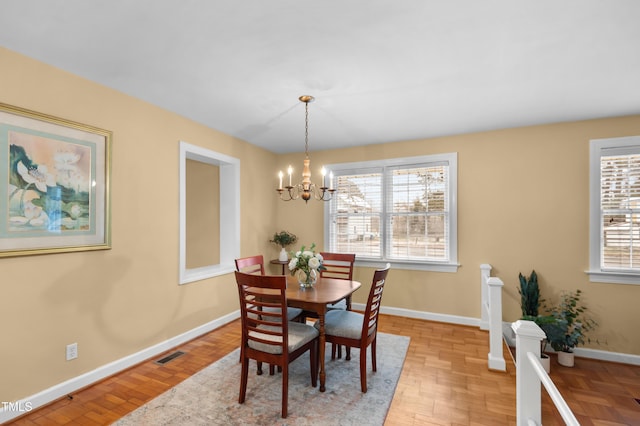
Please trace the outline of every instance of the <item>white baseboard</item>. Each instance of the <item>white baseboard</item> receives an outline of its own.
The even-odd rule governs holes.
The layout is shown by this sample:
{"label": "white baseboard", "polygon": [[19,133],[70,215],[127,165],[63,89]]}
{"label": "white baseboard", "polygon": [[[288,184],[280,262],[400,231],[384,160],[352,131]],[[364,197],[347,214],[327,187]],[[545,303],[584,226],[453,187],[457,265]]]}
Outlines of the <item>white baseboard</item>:
{"label": "white baseboard", "polygon": [[[392,315],[440,322],[480,327],[480,319],[476,318],[451,315],[411,310],[400,308],[386,307],[382,306],[380,312],[382,313]],[[357,310],[365,310],[366,306],[365,304],[353,303],[352,307]]]}
{"label": "white baseboard", "polygon": [[21,400],[8,404],[0,405],[0,424],[4,423],[58,399],[140,363],[211,331],[238,318],[240,313],[236,311],[193,329],[182,334],[100,367],[96,369],[58,384]]}
{"label": "white baseboard", "polygon": [[577,357],[581,357],[594,359],[598,360],[616,362],[625,364],[636,365],[640,365],[640,356],[631,354],[619,353],[612,352],[594,349],[584,348],[575,348],[574,352]]}
{"label": "white baseboard", "polygon": [[[635,365],[640,365],[640,356],[631,354],[619,353],[587,348],[581,348],[579,347],[574,349],[575,356],[580,357],[626,364]],[[512,331],[510,322],[503,322],[503,332],[508,345],[515,346],[515,336]],[[548,346],[544,352],[555,353],[553,349]],[[511,335],[507,335],[508,331]]]}

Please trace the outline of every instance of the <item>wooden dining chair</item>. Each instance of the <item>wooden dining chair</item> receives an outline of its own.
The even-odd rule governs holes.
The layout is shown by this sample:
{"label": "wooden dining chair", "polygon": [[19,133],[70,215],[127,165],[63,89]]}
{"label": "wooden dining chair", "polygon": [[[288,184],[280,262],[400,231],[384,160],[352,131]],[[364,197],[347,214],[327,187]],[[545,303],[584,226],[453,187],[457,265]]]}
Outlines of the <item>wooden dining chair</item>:
{"label": "wooden dining chair", "polygon": [[372,370],[377,372],[376,357],[376,345],[378,317],[382,295],[387,275],[391,264],[387,264],[385,268],[375,271],[364,314],[345,310],[333,310],[326,313],[325,320],[325,334],[327,343],[347,346],[348,355],[351,347],[360,348],[360,369],[361,389],[363,393],[367,393],[366,374],[366,358],[367,348],[371,346]]}
{"label": "wooden dining chair", "polygon": [[[321,277],[349,280],[353,280],[353,272],[356,254],[326,252],[319,252],[323,259],[323,266],[326,268],[320,272]],[[327,310],[333,310],[337,309],[346,310],[351,310],[351,294],[349,296],[335,303],[327,304]],[[342,358],[342,347],[339,345],[332,345],[332,358],[336,357],[336,349],[338,358]],[[303,317],[317,317],[315,313],[304,312]],[[346,359],[350,359],[349,352]]]}
{"label": "wooden dining chair", "polygon": [[[236,271],[257,275],[265,275],[264,262],[263,255],[256,255],[247,257],[235,259]],[[290,307],[287,310],[287,317],[289,321],[295,321],[302,322],[302,318],[301,316],[303,309]]]}
{"label": "wooden dining chair", "polygon": [[[242,362],[239,403],[245,402],[248,378],[249,360],[254,358],[260,366],[262,361],[282,368],[282,418],[286,418],[288,413],[288,364],[310,350],[310,365],[311,383],[314,388],[317,384],[318,366],[318,330],[310,325],[287,321],[286,276],[253,275],[235,271],[235,275],[240,299],[242,332],[241,345]],[[261,311],[269,308],[270,316],[262,316]]]}

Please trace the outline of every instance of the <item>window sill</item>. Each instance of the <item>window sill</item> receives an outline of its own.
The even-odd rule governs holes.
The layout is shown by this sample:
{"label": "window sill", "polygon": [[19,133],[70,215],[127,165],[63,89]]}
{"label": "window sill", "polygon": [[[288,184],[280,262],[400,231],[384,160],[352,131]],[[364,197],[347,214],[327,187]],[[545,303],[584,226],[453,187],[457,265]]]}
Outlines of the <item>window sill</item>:
{"label": "window sill", "polygon": [[606,283],[626,284],[635,285],[640,285],[640,274],[632,273],[616,272],[596,270],[589,270],[585,271],[589,276],[591,282]]}
{"label": "window sill", "polygon": [[232,273],[235,271],[235,265],[229,265],[231,264],[224,265],[220,264],[218,265],[208,266],[197,268],[189,269],[185,269],[182,273],[180,277],[180,285],[185,284],[197,281],[199,281],[215,277]]}
{"label": "window sill", "polygon": [[355,266],[372,267],[378,268],[383,267],[386,263],[390,263],[392,269],[416,270],[425,271],[455,273],[461,265],[454,263],[431,263],[417,262],[385,260],[381,259],[377,260],[371,259],[356,259]]}

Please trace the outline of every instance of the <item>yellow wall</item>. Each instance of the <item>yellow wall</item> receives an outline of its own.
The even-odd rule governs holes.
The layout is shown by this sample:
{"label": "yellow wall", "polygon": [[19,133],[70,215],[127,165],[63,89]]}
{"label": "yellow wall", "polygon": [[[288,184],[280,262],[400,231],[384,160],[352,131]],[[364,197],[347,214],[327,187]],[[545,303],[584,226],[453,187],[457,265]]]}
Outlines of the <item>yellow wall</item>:
{"label": "yellow wall", "polygon": [[[276,155],[136,99],[0,48],[0,101],[113,131],[112,182],[112,250],[0,259],[2,275],[0,318],[3,328],[0,356],[0,401],[23,398],[209,322],[237,309],[237,295],[231,275],[178,286],[178,140],[182,140],[241,159],[241,256],[263,253],[267,259],[277,257],[278,247],[267,242],[276,230],[286,229],[298,235],[300,245],[315,242],[323,248],[323,212],[321,202],[278,202],[275,197],[276,171],[290,163],[300,167],[303,155]],[[505,283],[505,320],[516,320],[520,314],[516,287],[518,271],[528,274],[534,267],[539,274],[544,298],[555,299],[561,289],[583,288],[586,302],[601,325],[594,335],[609,341],[599,349],[640,355],[640,334],[635,330],[633,316],[640,294],[640,286],[590,283],[584,271],[588,268],[588,144],[590,139],[640,134],[640,116],[551,125],[310,153],[315,181],[321,164],[451,152],[459,152],[458,240],[460,269],[456,274],[391,270],[383,305],[418,311],[479,318],[479,264],[490,263]],[[65,345],[74,342],[79,344],[79,359],[69,362],[64,359]],[[355,277],[368,285],[373,270],[358,267]],[[363,302],[366,291],[355,295],[355,302]]]}
{"label": "yellow wall", "polygon": [[[10,401],[25,397],[190,330],[236,310],[238,305],[233,274],[178,286],[179,209],[178,202],[180,140],[241,159],[241,222],[243,255],[268,250],[275,217],[275,202],[272,189],[262,177],[271,174],[275,166],[276,155],[139,100],[0,48],[0,102],[25,108],[113,131],[111,187],[112,213],[112,250],[56,254],[1,259],[0,323],[2,327],[2,349],[0,353],[0,401]],[[65,345],[78,342],[79,359],[65,361]]]}
{"label": "yellow wall", "polygon": [[[504,283],[504,321],[514,321],[521,316],[517,287],[519,271],[528,276],[533,268],[538,274],[543,297],[551,302],[557,301],[561,290],[583,289],[585,303],[600,326],[590,336],[608,344],[588,347],[609,351],[640,355],[640,338],[634,318],[640,296],[640,286],[630,285],[591,283],[584,271],[588,269],[589,139],[640,135],[640,116],[625,117],[502,130],[481,133],[310,153],[313,180],[319,181],[319,170],[322,165],[350,161],[361,161],[451,152],[458,152],[458,259],[461,266],[457,273],[423,272],[391,269],[382,305],[419,311],[480,318],[480,264],[489,262],[493,267],[492,275],[500,277]],[[310,202],[306,207],[299,202],[279,203],[277,207],[278,226],[297,234],[300,244],[314,243],[323,248],[323,208],[319,202]],[[302,166],[302,154],[278,157],[277,168],[285,171],[287,165]],[[372,277],[372,268],[358,268],[355,274],[360,281],[369,283]],[[367,292],[356,292],[354,302],[365,303]]]}
{"label": "yellow wall", "polygon": [[220,264],[220,199],[219,192],[220,182],[218,166],[193,160],[187,160],[185,169],[186,183],[186,269],[205,267]]}

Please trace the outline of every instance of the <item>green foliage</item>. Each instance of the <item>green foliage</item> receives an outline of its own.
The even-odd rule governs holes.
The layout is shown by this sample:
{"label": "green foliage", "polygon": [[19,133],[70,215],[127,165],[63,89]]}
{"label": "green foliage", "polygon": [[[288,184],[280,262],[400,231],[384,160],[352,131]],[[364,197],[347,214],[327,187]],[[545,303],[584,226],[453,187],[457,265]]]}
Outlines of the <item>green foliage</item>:
{"label": "green foliage", "polygon": [[596,328],[597,324],[594,320],[584,315],[587,308],[580,304],[582,292],[579,289],[572,292],[566,292],[562,293],[560,303],[550,310],[550,316],[556,321],[549,321],[543,324],[539,324],[547,336],[547,341],[555,351],[559,351],[570,352],[574,347],[591,341],[586,335],[586,333]]}
{"label": "green foliage", "polygon": [[528,278],[519,273],[519,280],[520,284],[518,288],[518,291],[521,297],[521,307],[523,318],[521,319],[528,319],[524,317],[538,317],[540,304],[545,300],[540,299],[540,292],[536,273],[534,269]]}
{"label": "green foliage", "polygon": [[276,232],[270,242],[280,245],[282,248],[286,248],[288,246],[297,242],[297,236],[287,231],[283,230],[284,231]]}

